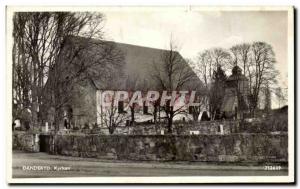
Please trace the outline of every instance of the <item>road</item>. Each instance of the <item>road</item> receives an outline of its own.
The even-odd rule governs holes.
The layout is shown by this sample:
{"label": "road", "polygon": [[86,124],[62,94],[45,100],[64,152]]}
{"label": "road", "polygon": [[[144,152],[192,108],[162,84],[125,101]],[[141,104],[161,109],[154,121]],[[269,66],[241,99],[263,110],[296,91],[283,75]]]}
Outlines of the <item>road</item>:
{"label": "road", "polygon": [[140,162],[108,160],[102,160],[91,158],[69,157],[65,156],[51,155],[44,153],[35,153],[13,152],[13,178],[65,177],[82,177],[115,176],[236,176],[262,176],[267,175],[269,176],[288,175],[287,166],[282,166],[280,171],[268,171],[264,170],[264,165],[241,165],[208,163],[192,162]]}

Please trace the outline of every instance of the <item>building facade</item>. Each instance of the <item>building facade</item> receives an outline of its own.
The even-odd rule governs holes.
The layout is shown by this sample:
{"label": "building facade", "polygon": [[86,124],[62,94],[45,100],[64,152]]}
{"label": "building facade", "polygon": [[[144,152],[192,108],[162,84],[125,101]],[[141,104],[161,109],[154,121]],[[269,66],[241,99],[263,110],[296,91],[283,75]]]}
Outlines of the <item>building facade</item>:
{"label": "building facade", "polygon": [[238,119],[242,118],[245,114],[249,112],[249,102],[248,98],[249,94],[249,84],[248,80],[242,73],[242,71],[240,67],[236,66],[232,69],[232,74],[227,78],[226,85],[225,94],[221,108],[221,113],[222,111],[226,118],[231,118]]}
{"label": "building facade", "polygon": [[[61,108],[59,109],[50,104],[45,106],[52,114],[56,115],[56,119],[47,119],[48,124],[60,129],[66,128],[68,129],[75,128],[79,129],[89,127],[104,127],[103,120],[103,111],[101,111],[99,104],[99,95],[103,91],[111,90],[112,91],[128,91],[126,92],[141,91],[145,92],[152,90],[160,91],[164,89],[153,79],[153,75],[155,68],[163,65],[162,54],[168,52],[167,50],[151,48],[99,40],[72,37],[66,41],[65,46],[58,59],[57,65],[64,68],[62,71],[50,73],[47,83],[49,90],[52,86],[48,96],[50,102],[61,102]],[[179,57],[184,69],[189,70],[192,76],[190,81],[180,88],[180,90],[190,91],[203,84],[199,79],[179,53],[175,52],[176,56]],[[135,120],[151,120],[154,111],[154,107],[147,108],[143,107],[135,107]],[[117,109],[117,113],[126,113],[127,118],[123,122],[128,123],[131,118],[130,109],[124,108],[124,104],[119,103]],[[69,55],[75,52],[78,46],[84,46],[87,50],[82,54],[83,58],[78,58],[76,54],[75,58]],[[70,82],[66,82],[60,85],[54,80],[59,80],[64,81],[75,76],[78,76]],[[94,64],[98,65],[91,68],[82,69],[88,64]],[[53,91],[61,91],[60,95],[53,94]],[[79,69],[84,70],[83,73],[77,74]],[[51,117],[48,110],[47,117]],[[164,118],[163,113],[159,117]]]}

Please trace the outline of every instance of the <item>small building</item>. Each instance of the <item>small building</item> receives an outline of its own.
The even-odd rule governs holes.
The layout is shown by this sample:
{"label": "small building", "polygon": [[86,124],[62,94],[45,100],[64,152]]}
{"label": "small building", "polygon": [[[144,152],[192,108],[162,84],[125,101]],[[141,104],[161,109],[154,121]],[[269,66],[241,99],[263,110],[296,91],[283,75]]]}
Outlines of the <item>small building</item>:
{"label": "small building", "polygon": [[231,118],[238,119],[242,118],[245,114],[249,112],[249,102],[248,98],[249,94],[249,83],[247,78],[242,74],[242,70],[239,66],[235,66],[232,70],[232,73],[228,78],[226,82],[225,96],[224,97],[221,108],[221,111],[226,118]]}

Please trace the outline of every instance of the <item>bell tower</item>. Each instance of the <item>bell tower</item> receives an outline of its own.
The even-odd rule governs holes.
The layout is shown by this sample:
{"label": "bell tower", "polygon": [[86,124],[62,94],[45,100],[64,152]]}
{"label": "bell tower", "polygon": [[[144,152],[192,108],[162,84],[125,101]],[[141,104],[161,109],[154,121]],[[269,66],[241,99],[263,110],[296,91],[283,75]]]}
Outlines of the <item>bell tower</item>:
{"label": "bell tower", "polygon": [[236,66],[232,69],[232,74],[227,78],[226,85],[225,94],[221,108],[221,110],[225,116],[227,118],[231,118],[240,119],[243,115],[243,114],[248,112],[249,110],[249,104],[248,97],[249,91],[248,84],[248,80],[242,73],[242,71],[240,67]]}

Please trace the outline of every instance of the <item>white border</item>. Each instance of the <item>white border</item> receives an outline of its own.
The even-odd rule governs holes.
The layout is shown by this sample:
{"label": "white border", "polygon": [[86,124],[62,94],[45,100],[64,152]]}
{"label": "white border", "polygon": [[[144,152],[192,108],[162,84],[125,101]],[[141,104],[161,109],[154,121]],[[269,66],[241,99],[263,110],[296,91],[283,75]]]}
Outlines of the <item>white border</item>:
{"label": "white border", "polygon": [[13,7],[6,7],[6,102],[6,126],[11,125],[12,114],[11,116],[12,109],[11,104],[12,84],[11,86],[12,79],[11,75],[12,71],[12,65],[11,61],[12,53],[12,14],[16,11],[102,11],[106,10],[115,11],[122,11],[126,10],[133,11],[156,11],[160,10],[169,11],[187,10],[208,11],[288,11],[288,80],[289,86],[288,84],[289,122],[288,148],[289,156],[289,176],[196,176],[186,177],[182,176],[178,177],[82,177],[60,178],[12,178],[12,131],[10,127],[6,127],[7,141],[6,147],[7,159],[7,182],[10,183],[284,183],[294,182],[294,11],[292,6],[251,6],[245,7],[237,6],[209,7],[187,6],[168,6],[144,7],[134,6],[130,7],[120,6],[116,7],[108,6],[103,7],[97,6],[89,7],[85,6],[81,7],[77,6],[73,7],[67,6],[52,6],[48,7],[40,6],[15,6]]}

